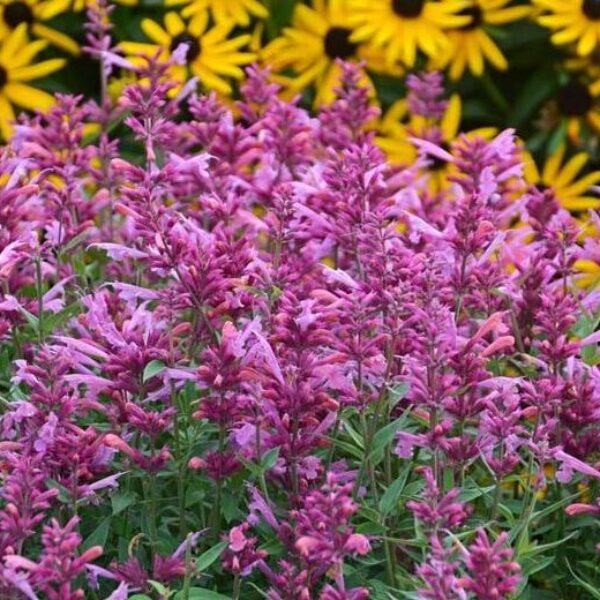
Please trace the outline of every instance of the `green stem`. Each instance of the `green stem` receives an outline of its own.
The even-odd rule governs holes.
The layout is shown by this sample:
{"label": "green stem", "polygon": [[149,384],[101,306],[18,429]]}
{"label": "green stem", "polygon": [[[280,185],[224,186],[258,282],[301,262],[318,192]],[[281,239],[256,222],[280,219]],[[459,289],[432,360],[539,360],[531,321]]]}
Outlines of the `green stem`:
{"label": "green stem", "polygon": [[480,79],[483,87],[488,96],[496,106],[498,108],[504,113],[508,112],[510,108],[508,101],[504,97],[500,90],[493,80],[487,75],[484,74]]}
{"label": "green stem", "polygon": [[496,483],[496,487],[495,487],[493,504],[491,514],[491,520],[494,521],[496,520],[498,513],[498,509],[500,501],[501,493],[502,479],[498,479]]}
{"label": "green stem", "polygon": [[174,417],[174,437],[177,466],[177,490],[179,513],[179,521],[180,535],[185,536],[187,532],[187,528],[185,512],[185,471],[180,437],[179,422],[180,414],[174,383],[171,383],[171,403],[176,409]]}
{"label": "green stem", "polygon": [[[149,529],[152,551],[156,554],[156,545],[158,536],[157,531],[157,505],[156,482],[156,473],[150,474],[148,486],[149,488]],[[154,457],[155,453],[155,443],[152,439],[151,448],[151,456]]]}
{"label": "green stem", "polygon": [[234,577],[233,588],[232,600],[239,600],[240,596],[241,588],[241,579],[239,573],[236,573]]}
{"label": "green stem", "polygon": [[186,540],[187,542],[185,556],[185,571],[183,589],[183,600],[189,600],[190,595],[191,579],[191,534],[188,534]]}
{"label": "green stem", "polygon": [[367,473],[374,498],[375,504],[378,505],[379,501],[379,495],[378,493],[374,467],[373,466],[370,455],[371,454],[372,438],[368,425],[366,417],[364,412],[360,412],[360,419],[362,427],[365,450],[361,463],[361,470],[364,475],[365,470]]}
{"label": "green stem", "polygon": [[[223,481],[220,476],[216,483],[216,493],[215,502],[213,507],[211,523],[213,528],[213,532],[215,536],[219,536],[220,524],[220,519]],[[222,456],[225,448],[225,428],[221,425],[219,429],[218,450],[219,455]]]}
{"label": "green stem", "polygon": [[331,436],[332,440],[328,453],[325,472],[328,472],[332,463],[336,445],[338,435],[341,423],[341,406],[338,410],[335,423],[334,424],[333,431]]}
{"label": "green stem", "polygon": [[386,561],[386,575],[388,580],[388,584],[395,589],[397,584],[396,577],[396,564],[394,548],[394,544],[389,540],[384,540],[384,546]]}

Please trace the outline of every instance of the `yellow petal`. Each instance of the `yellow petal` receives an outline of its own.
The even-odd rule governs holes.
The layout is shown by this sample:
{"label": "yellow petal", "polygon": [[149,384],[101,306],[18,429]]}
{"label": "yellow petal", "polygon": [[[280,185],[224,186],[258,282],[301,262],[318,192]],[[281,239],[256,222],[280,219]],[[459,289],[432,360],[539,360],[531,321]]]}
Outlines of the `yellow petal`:
{"label": "yellow petal", "polygon": [[56,71],[63,67],[66,62],[65,59],[57,58],[55,59],[51,59],[35,64],[10,70],[9,75],[10,80],[19,81],[27,81],[43,77]]}
{"label": "yellow petal", "polygon": [[577,53],[581,56],[587,56],[593,51],[597,44],[597,35],[595,30],[593,27],[589,27],[579,41],[577,48]]}
{"label": "yellow petal", "polygon": [[46,40],[55,46],[62,49],[75,56],[79,55],[80,51],[78,44],[73,39],[61,32],[46,26],[41,23],[34,23],[31,28],[33,34],[38,37]]}
{"label": "yellow petal", "polygon": [[459,94],[453,94],[450,99],[441,121],[440,125],[444,141],[451,144],[458,132],[460,124],[462,109],[461,100]]}
{"label": "yellow petal", "polygon": [[4,86],[3,91],[12,103],[16,104],[22,107],[33,111],[37,110],[42,111],[46,111],[54,105],[54,98],[51,94],[22,83],[14,82],[9,82]]}
{"label": "yellow petal", "polygon": [[558,189],[571,183],[577,176],[589,160],[588,154],[581,152],[572,157],[565,165],[556,178],[553,185]]}
{"label": "yellow petal", "polygon": [[306,5],[302,4],[297,4],[293,16],[293,23],[295,27],[311,32],[320,37],[324,37],[330,26],[323,16]]}
{"label": "yellow petal", "polygon": [[499,25],[504,24],[525,18],[532,12],[529,6],[514,6],[498,10],[490,11],[485,14],[485,22],[491,24]]}
{"label": "yellow petal", "polygon": [[0,94],[0,133],[5,140],[8,140],[12,134],[12,124],[15,118],[14,112],[10,104],[4,95]]}
{"label": "yellow petal", "polygon": [[70,0],[50,0],[52,1],[42,2],[34,5],[35,15],[39,20],[47,21],[68,10],[71,3]]}
{"label": "yellow petal", "polygon": [[195,62],[192,66],[193,73],[198,76],[199,79],[206,89],[220,92],[226,95],[231,94],[232,90],[231,86],[223,79],[215,74],[205,66]]}
{"label": "yellow petal", "polygon": [[41,51],[48,46],[48,40],[35,40],[20,50],[18,55],[13,57],[10,63],[11,69],[28,65],[37,55]]}
{"label": "yellow petal", "polygon": [[556,178],[565,154],[566,148],[565,144],[563,142],[556,150],[546,161],[542,173],[542,181],[545,185],[552,186],[554,181]]}
{"label": "yellow petal", "polygon": [[484,70],[484,63],[481,48],[479,47],[474,39],[468,38],[467,41],[468,46],[467,49],[467,58],[470,70],[474,75],[478,77],[482,75]]}
{"label": "yellow petal", "polygon": [[172,41],[170,35],[155,22],[145,17],[141,22],[141,28],[148,38],[154,42],[164,47],[168,47]]}
{"label": "yellow petal", "polygon": [[528,151],[522,151],[522,162],[524,169],[524,177],[526,182],[531,185],[536,185],[540,183],[540,174],[535,161],[532,156]]}
{"label": "yellow petal", "polygon": [[27,23],[21,23],[15,30],[11,32],[5,40],[0,51],[0,64],[9,65],[12,57],[17,55],[19,50],[27,44]]}
{"label": "yellow petal", "polygon": [[175,37],[185,32],[186,28],[184,21],[181,18],[176,12],[169,12],[164,16],[164,21],[166,29],[171,38]]}
{"label": "yellow petal", "polygon": [[483,52],[491,63],[499,70],[506,70],[508,67],[508,63],[500,50],[492,39],[488,35],[486,31],[479,31],[478,39]]}

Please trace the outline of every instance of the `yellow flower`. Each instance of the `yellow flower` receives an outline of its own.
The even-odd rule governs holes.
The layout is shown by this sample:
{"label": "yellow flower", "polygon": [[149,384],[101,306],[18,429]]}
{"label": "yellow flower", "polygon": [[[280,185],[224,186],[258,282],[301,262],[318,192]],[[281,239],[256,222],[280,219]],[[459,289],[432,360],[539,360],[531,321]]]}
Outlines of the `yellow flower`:
{"label": "yellow flower", "polygon": [[[389,160],[395,164],[408,165],[413,164],[417,157],[417,150],[408,138],[413,137],[429,140],[447,150],[455,140],[459,132],[462,115],[462,102],[458,95],[454,93],[449,100],[446,109],[439,120],[417,116],[409,116],[405,99],[398,101],[391,106],[382,119],[379,127],[380,135],[375,138],[375,142],[386,154]],[[429,167],[425,170],[435,188],[440,189],[445,186],[444,182],[452,166],[438,157],[431,157]],[[470,131],[465,135],[482,137],[486,139],[491,138],[496,132],[495,128],[488,127]]]}
{"label": "yellow flower", "polygon": [[584,152],[577,153],[565,162],[566,144],[561,144],[546,160],[541,171],[537,168],[534,160],[529,153],[523,151],[524,159],[524,174],[526,182],[542,189],[551,189],[561,206],[567,210],[574,211],[584,211],[590,209],[596,209],[600,207],[600,197],[587,194],[590,187],[600,182],[600,171],[595,171],[580,177],[581,172],[589,161],[589,156]]}
{"label": "yellow flower", "polygon": [[385,48],[387,64],[392,67],[399,61],[409,67],[414,66],[418,49],[431,58],[448,49],[449,43],[448,38],[444,30],[465,25],[470,22],[470,17],[457,13],[468,6],[468,2],[460,0],[348,0],[351,18],[350,22],[355,28],[350,40],[358,43],[368,41],[378,48]]}
{"label": "yellow flower", "polygon": [[458,14],[467,16],[471,19],[469,23],[447,33],[450,43],[449,50],[439,55],[431,61],[430,67],[437,70],[444,69],[450,65],[449,72],[450,79],[459,80],[467,67],[476,76],[481,76],[484,71],[484,65],[486,60],[499,70],[506,70],[508,66],[506,59],[486,29],[485,25],[501,25],[520,19],[528,15],[531,10],[526,6],[517,6],[505,7],[512,0],[473,0],[471,5],[461,10]]}
{"label": "yellow flower", "polygon": [[[340,85],[341,69],[336,62],[337,58],[347,60],[366,57],[365,52],[367,48],[350,41],[351,30],[350,23],[350,13],[347,0],[312,0],[312,8],[304,4],[296,5],[291,26],[284,29],[281,37],[275,39],[263,49],[263,58],[277,72],[291,67],[297,75],[287,78],[278,78],[279,82],[294,95],[313,83],[316,87],[315,105],[327,104],[335,99],[335,88]],[[365,74],[362,83],[375,94],[373,85]]]}
{"label": "yellow flower", "polygon": [[44,24],[47,21],[68,10],[71,0],[0,0],[0,39],[2,39],[22,23],[26,24],[30,32],[34,37],[46,40],[55,46],[74,55],[79,55],[79,45],[70,37]]}
{"label": "yellow flower", "polygon": [[23,108],[33,110],[47,110],[53,105],[54,99],[52,95],[24,83],[50,74],[61,68],[65,63],[64,59],[52,59],[32,64],[36,55],[48,45],[44,39],[29,42],[27,38],[27,23],[21,23],[0,43],[0,133],[4,139],[8,139],[13,131],[11,123],[15,117],[12,105],[15,104]]}
{"label": "yellow flower", "polygon": [[568,138],[575,143],[579,143],[583,126],[586,124],[598,132],[600,132],[600,107],[598,101],[598,97],[600,94],[600,86],[589,85],[578,79],[571,79],[568,83],[560,88],[556,100],[556,105],[559,112],[560,116],[566,119]]}
{"label": "yellow flower", "polygon": [[164,18],[164,28],[151,19],[143,19],[141,25],[143,31],[153,44],[133,42],[121,42],[120,47],[132,62],[139,62],[135,55],[153,56],[160,48],[162,60],[167,60],[181,44],[187,44],[188,48],[186,57],[187,65],[177,65],[172,67],[170,75],[175,82],[182,84],[186,81],[188,70],[195,75],[205,88],[227,95],[233,92],[228,79],[243,80],[244,73],[241,67],[255,61],[255,54],[240,50],[249,43],[251,36],[247,34],[227,39],[235,25],[232,21],[215,24],[212,28],[208,29],[208,13],[203,13],[203,18],[193,20],[186,24],[176,12],[168,12]]}
{"label": "yellow flower", "polygon": [[551,39],[554,44],[561,45],[575,43],[576,52],[581,56],[586,56],[592,53],[598,46],[600,42],[600,0],[532,0],[536,5],[545,11],[538,19],[541,25],[554,31]]}
{"label": "yellow flower", "polygon": [[225,22],[232,21],[236,24],[245,27],[249,25],[252,17],[263,19],[268,18],[268,11],[264,4],[258,0],[165,0],[166,6],[172,6],[184,4],[189,4],[181,10],[182,16],[186,18],[191,17],[193,21],[199,15],[209,10],[216,22]]}

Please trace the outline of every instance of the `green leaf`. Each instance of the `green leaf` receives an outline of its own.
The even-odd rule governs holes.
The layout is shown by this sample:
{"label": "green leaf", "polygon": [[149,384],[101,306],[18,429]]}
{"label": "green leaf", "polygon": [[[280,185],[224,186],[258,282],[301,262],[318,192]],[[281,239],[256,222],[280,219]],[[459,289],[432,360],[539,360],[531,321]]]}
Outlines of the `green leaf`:
{"label": "green leaf", "polygon": [[536,521],[540,521],[542,520],[554,512],[571,503],[574,499],[578,498],[581,494],[581,492],[577,492],[566,497],[557,502],[556,502],[541,510],[533,512],[532,516],[532,520]]}
{"label": "green leaf", "polygon": [[82,545],[82,552],[94,546],[100,546],[105,547],[110,528],[111,517],[104,518],[93,532],[86,538]]}
{"label": "green leaf", "polygon": [[[371,450],[370,457],[374,457],[380,454],[379,459],[383,458],[383,451],[393,440],[398,432],[406,421],[409,413],[404,413],[401,417],[381,428],[375,435],[373,439],[372,452]],[[376,458],[374,462],[379,462]]]}
{"label": "green leaf", "polygon": [[529,559],[525,559],[521,562],[522,568],[522,572],[523,576],[527,577],[546,568],[548,566],[556,559],[556,555],[546,556],[547,557],[542,556]]}
{"label": "green leaf", "polygon": [[264,471],[261,465],[245,459],[241,455],[237,455],[238,460],[255,476],[260,478]]}
{"label": "green leaf", "polygon": [[566,558],[565,561],[571,573],[580,586],[584,588],[593,598],[600,599],[600,590],[595,586],[587,582],[577,575],[573,570],[568,560]]}
{"label": "green leaf", "polygon": [[228,541],[222,541],[217,544],[199,556],[196,561],[196,567],[198,571],[202,572],[207,570],[220,556],[228,545]]}
{"label": "green leaf", "polygon": [[408,383],[403,382],[389,388],[389,392],[390,404],[391,408],[395,407],[398,402],[404,398],[410,387]]}
{"label": "green leaf", "polygon": [[275,447],[266,452],[263,456],[261,460],[261,465],[263,470],[266,471],[274,467],[278,459],[280,451],[280,447]]}
{"label": "green leaf", "polygon": [[403,469],[401,473],[396,480],[393,481],[383,494],[380,500],[380,510],[382,514],[386,515],[393,511],[397,506],[400,497],[405,486],[409,474],[412,467],[412,462],[408,462]]}
{"label": "green leaf", "polygon": [[549,140],[547,150],[548,155],[552,154],[558,149],[559,145],[565,141],[567,133],[567,120],[563,119],[560,124],[555,130]]}
{"label": "green leaf", "polygon": [[62,255],[69,252],[74,248],[80,243],[84,241],[90,235],[90,231],[91,230],[87,229],[70,239],[64,246],[60,248],[60,254]]}
{"label": "green leaf", "polygon": [[138,498],[136,493],[131,492],[122,492],[115,494],[111,498],[113,516],[114,515],[118,514],[137,501]]}
{"label": "green leaf", "polygon": [[169,595],[169,590],[161,583],[157,581],[148,579],[148,582],[162,597],[167,598]]}
{"label": "green leaf", "polygon": [[570,539],[575,537],[579,537],[580,531],[574,531],[565,537],[559,540],[552,542],[544,544],[537,545],[533,544],[526,548],[520,551],[517,557],[520,561],[521,558],[526,559],[543,553],[548,550],[552,549],[563,544]]}
{"label": "green leaf", "polygon": [[156,360],[151,360],[145,367],[143,373],[142,381],[144,383],[164,370],[166,366],[162,361]]}
{"label": "green leaf", "polygon": [[45,479],[45,483],[48,489],[57,489],[59,493],[57,498],[60,502],[65,503],[70,503],[70,495],[69,490],[58,482],[50,478]]}
{"label": "green leaf", "polygon": [[39,321],[38,317],[34,315],[19,305],[19,309],[29,324],[33,329],[38,330],[39,328]]}
{"label": "green leaf", "polygon": [[133,594],[135,595],[129,597],[129,600],[151,600],[153,599],[149,596],[145,594]]}
{"label": "green leaf", "polygon": [[483,487],[477,488],[468,488],[461,491],[458,497],[462,503],[466,503],[471,502],[475,499],[483,495],[487,495],[496,488],[495,484],[490,486]]}
{"label": "green leaf", "polygon": [[512,105],[514,108],[509,114],[507,121],[517,127],[522,125],[530,119],[541,103],[545,100],[553,93],[556,88],[556,82],[551,68],[536,70],[522,88],[521,92],[516,100]]}
{"label": "green leaf", "polygon": [[[203,588],[197,587],[191,587],[189,590],[189,600],[231,600],[229,597],[214,591]],[[173,598],[173,600],[184,600],[185,596],[183,591],[179,591]]]}
{"label": "green leaf", "polygon": [[350,436],[356,445],[357,446],[362,449],[364,446],[363,438],[352,426],[348,420],[344,419],[343,418],[342,423],[345,430]]}

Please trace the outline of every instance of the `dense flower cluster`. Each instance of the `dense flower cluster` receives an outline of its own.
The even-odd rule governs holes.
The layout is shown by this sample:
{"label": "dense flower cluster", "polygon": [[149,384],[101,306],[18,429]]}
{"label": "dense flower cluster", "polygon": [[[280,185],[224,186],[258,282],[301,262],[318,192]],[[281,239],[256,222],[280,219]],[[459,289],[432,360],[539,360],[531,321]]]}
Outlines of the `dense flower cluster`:
{"label": "dense flower cluster", "polygon": [[[595,555],[600,445],[599,296],[590,277],[600,258],[595,237],[586,236],[568,201],[584,198],[595,179],[572,184],[583,159],[574,157],[557,178],[562,149],[542,179],[529,180],[524,150],[513,130],[458,133],[456,97],[446,98],[439,73],[410,76],[404,118],[378,114],[359,64],[336,62],[340,80],[328,104],[313,116],[295,100],[284,100],[268,71],[251,65],[236,105],[195,93],[196,78],[212,77],[186,36],[202,30],[204,48],[232,50],[236,65],[214,69],[220,84],[254,56],[238,51],[249,39],[223,41],[233,26],[266,16],[258,1],[186,4],[190,30],[171,12],[164,29],[145,21],[145,29],[159,46],[168,39],[169,50],[124,57],[112,40],[111,7],[99,4],[89,12],[88,48],[102,63],[103,94],[100,103],[60,94],[50,112],[20,119],[10,142],[0,150],[0,597],[14,599],[238,598],[281,600],[362,600],[366,598],[498,599],[518,596],[574,597],[573,564],[582,591],[595,585],[579,565]],[[465,25],[447,2],[395,3],[401,11],[424,9],[428,19],[414,43],[440,42],[442,28]],[[383,14],[356,0],[357,41],[364,42]],[[392,62],[412,54],[390,42],[404,20],[396,16],[380,41]],[[110,71],[118,66],[127,82],[116,99],[109,90]],[[409,159],[389,162],[382,148],[396,143]],[[490,2],[490,15],[512,10]],[[385,136],[372,128],[386,122]]]}

